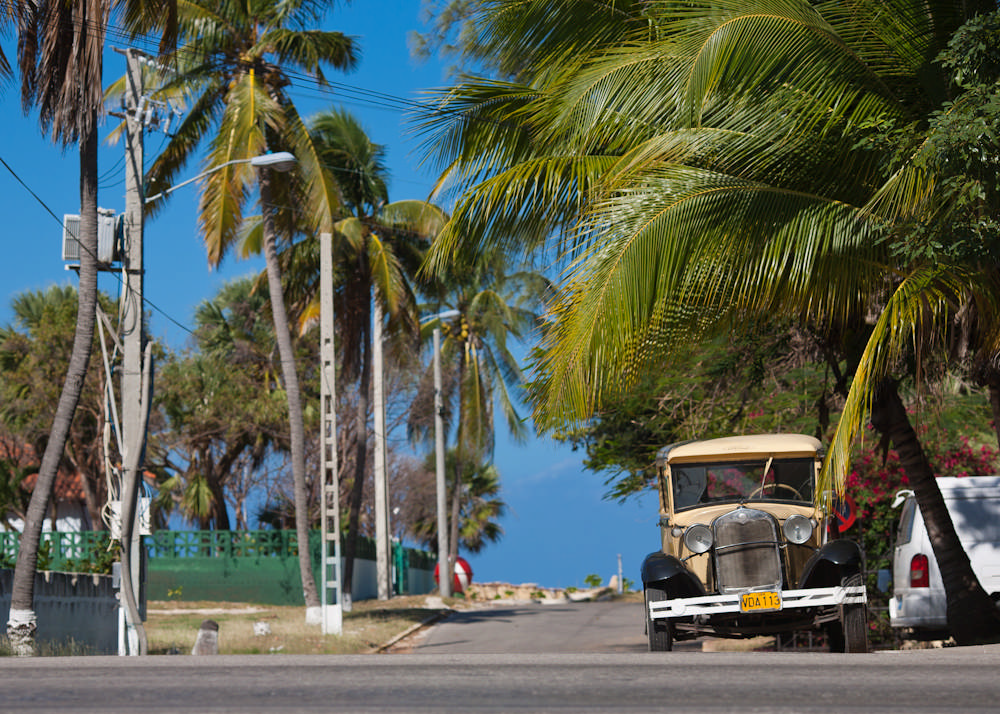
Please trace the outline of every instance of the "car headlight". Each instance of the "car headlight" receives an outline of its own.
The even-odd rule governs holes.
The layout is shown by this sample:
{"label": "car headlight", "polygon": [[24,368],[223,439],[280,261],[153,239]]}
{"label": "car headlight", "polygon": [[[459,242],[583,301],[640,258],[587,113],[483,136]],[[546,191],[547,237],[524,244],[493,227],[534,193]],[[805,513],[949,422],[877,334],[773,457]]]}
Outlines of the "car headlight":
{"label": "car headlight", "polygon": [[711,529],[707,526],[702,524],[696,524],[689,527],[685,532],[683,536],[683,541],[686,547],[692,552],[698,554],[707,552],[711,547],[713,543],[713,537]]}
{"label": "car headlight", "polygon": [[788,541],[795,544],[802,544],[808,541],[812,535],[814,525],[811,520],[800,514],[793,514],[784,521],[783,528],[783,533]]}

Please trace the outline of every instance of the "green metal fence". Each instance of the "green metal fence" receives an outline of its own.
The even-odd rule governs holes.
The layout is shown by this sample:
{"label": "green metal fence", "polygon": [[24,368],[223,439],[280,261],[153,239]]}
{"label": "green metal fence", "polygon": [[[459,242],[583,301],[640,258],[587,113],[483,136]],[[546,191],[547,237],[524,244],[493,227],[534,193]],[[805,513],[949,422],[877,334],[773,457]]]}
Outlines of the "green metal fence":
{"label": "green metal fence", "polygon": [[[42,532],[40,541],[38,565],[40,570],[65,571],[79,570],[82,563],[91,562],[99,558],[109,549],[110,541],[108,531],[83,531],[81,532]],[[0,564],[13,567],[19,548],[19,532],[0,532]]]}
{"label": "green metal fence", "polygon": [[[158,531],[144,539],[147,556],[146,594],[149,600],[209,600],[298,605],[303,604],[298,562],[298,544],[295,531],[260,530],[256,531]],[[44,558],[40,557],[40,569],[61,570],[78,570],[81,563],[96,556],[108,547],[108,532],[43,533]],[[432,570],[437,559],[429,552],[397,546],[393,555],[396,576],[395,591],[403,593],[410,592],[409,569]],[[13,564],[19,545],[19,533],[2,532],[0,536],[0,558]],[[315,577],[320,578],[320,533],[312,530],[309,543]],[[376,556],[373,539],[360,538],[356,559],[374,561]]]}

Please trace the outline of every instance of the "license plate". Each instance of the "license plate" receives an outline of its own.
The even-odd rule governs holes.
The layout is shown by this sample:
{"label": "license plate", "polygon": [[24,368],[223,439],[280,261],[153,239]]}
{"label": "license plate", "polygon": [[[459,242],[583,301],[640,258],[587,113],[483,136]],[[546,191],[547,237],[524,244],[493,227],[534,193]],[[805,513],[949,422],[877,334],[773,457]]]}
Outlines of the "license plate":
{"label": "license plate", "polygon": [[780,610],[782,606],[781,596],[780,592],[774,592],[767,591],[763,592],[754,592],[746,593],[741,596],[741,611],[746,612],[763,611]]}

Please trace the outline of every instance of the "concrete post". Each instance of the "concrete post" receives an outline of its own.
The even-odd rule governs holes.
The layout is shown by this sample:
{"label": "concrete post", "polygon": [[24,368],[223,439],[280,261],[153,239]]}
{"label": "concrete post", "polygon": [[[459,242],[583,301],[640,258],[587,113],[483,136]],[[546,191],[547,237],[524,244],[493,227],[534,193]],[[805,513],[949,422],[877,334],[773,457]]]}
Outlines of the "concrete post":
{"label": "concrete post", "polygon": [[[145,421],[142,417],[144,329],[143,300],[143,231],[144,227],[143,206],[143,121],[138,109],[144,91],[140,58],[135,50],[129,49],[126,53],[128,73],[128,87],[126,93],[126,199],[124,244],[122,248],[123,300],[122,315],[123,352],[121,393],[122,406],[123,486],[120,496],[122,519],[122,558],[127,560],[127,568],[122,569],[129,582],[122,582],[122,588],[130,588],[134,603],[140,602],[141,550],[140,509],[136,507],[142,472],[141,451],[145,441]],[[129,608],[126,613],[130,654],[137,654],[143,650],[141,626],[136,613]],[[134,520],[128,525],[123,520],[131,516]]]}
{"label": "concrete post", "polygon": [[206,619],[201,624],[197,636],[195,644],[192,650],[192,655],[216,655],[219,653],[218,640],[219,627],[218,623],[210,619]]}
{"label": "concrete post", "polygon": [[388,600],[391,594],[388,512],[388,495],[386,453],[386,438],[383,347],[383,314],[379,300],[375,298],[373,306],[372,341],[373,370],[374,434],[374,478],[377,596],[379,600]]}
{"label": "concrete post", "polygon": [[441,363],[441,349],[440,328],[434,327],[433,332],[433,371],[435,395],[434,407],[435,413],[436,484],[437,512],[438,559],[439,567],[439,589],[442,597],[450,597],[452,585],[452,569],[448,559],[448,532],[445,475],[445,450],[443,416],[443,405]]}

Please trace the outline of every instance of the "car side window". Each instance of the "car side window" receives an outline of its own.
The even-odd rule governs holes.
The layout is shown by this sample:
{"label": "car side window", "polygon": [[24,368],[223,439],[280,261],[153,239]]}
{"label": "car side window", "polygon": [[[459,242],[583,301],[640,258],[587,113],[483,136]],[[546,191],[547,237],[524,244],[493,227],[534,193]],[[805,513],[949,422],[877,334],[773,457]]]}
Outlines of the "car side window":
{"label": "car side window", "polygon": [[897,546],[909,543],[912,537],[912,533],[915,515],[917,509],[916,500],[912,497],[906,499],[901,512],[896,542]]}

